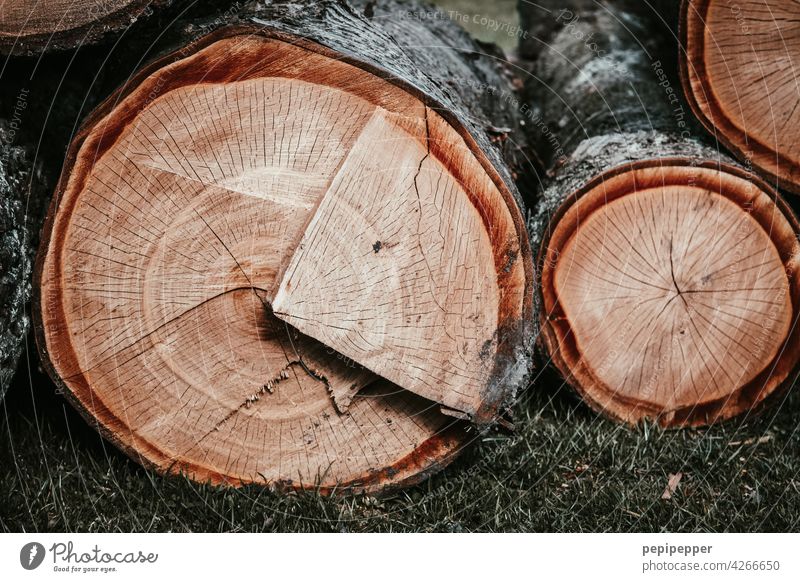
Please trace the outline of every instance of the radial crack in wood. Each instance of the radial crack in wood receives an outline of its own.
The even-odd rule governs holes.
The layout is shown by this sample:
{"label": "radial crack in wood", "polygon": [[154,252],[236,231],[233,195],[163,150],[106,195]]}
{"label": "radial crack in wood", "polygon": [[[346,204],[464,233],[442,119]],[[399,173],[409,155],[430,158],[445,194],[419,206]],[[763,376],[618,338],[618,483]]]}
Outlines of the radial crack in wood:
{"label": "radial crack in wood", "polygon": [[747,411],[778,389],[796,369],[800,356],[796,309],[800,292],[797,271],[800,254],[796,222],[787,209],[782,210],[765,191],[734,169],[698,168],[656,161],[599,178],[567,202],[552,223],[542,259],[543,339],[555,363],[592,404],[629,423],[652,417],[666,425],[705,424]]}
{"label": "radial crack in wood", "polygon": [[[380,375],[444,406],[474,415],[484,406],[484,388],[494,370],[498,339],[496,332],[503,310],[519,309],[519,303],[504,302],[498,285],[497,258],[508,262],[512,286],[524,287],[523,266],[513,264],[520,253],[509,214],[490,199],[483,208],[476,207],[459,181],[442,162],[442,153],[466,175],[478,175],[472,191],[491,193],[494,188],[461,140],[435,112],[420,113],[417,139],[407,139],[401,127],[383,114],[376,114],[362,131],[321,202],[287,268],[273,302],[276,315]],[[481,211],[495,214],[491,231]],[[494,256],[499,245],[502,256]]]}
{"label": "radial crack in wood", "polygon": [[796,137],[800,128],[800,88],[797,68],[800,63],[800,24],[796,2],[791,0],[744,0],[734,4],[720,0],[684,0],[681,21],[684,50],[681,54],[682,76],[689,103],[700,119],[713,134],[724,142],[745,162],[753,165],[788,189],[800,194],[800,145]]}
{"label": "radial crack in wood", "polygon": [[129,454],[164,471],[185,471],[195,479],[373,490],[413,482],[449,461],[466,441],[465,423],[440,412],[441,404],[489,421],[527,370],[524,317],[530,317],[531,260],[519,210],[467,132],[430,107],[417,92],[308,41],[227,28],[150,67],[90,117],[74,144],[48,222],[37,266],[37,338],[50,372],[82,410]]}

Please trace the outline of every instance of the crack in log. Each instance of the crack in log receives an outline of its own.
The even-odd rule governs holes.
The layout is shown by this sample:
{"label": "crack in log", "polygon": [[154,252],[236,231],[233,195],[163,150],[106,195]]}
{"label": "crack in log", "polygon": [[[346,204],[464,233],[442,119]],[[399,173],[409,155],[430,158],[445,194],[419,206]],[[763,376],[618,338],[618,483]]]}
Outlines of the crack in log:
{"label": "crack in log", "polygon": [[[421,173],[424,162],[429,158],[431,153],[430,142],[429,107],[426,105],[424,110],[425,116],[425,131],[426,153],[421,159],[413,179],[413,183],[417,199],[419,218],[418,216],[417,234],[421,236],[422,232],[421,226],[423,213],[420,191],[419,190],[418,179]],[[431,296],[434,302],[440,310],[446,315],[452,314],[444,308],[438,300],[436,290],[433,285],[434,277],[420,238],[418,235],[417,240],[417,246],[424,263],[428,272],[431,289]],[[455,341],[445,326],[444,330],[446,335]]]}

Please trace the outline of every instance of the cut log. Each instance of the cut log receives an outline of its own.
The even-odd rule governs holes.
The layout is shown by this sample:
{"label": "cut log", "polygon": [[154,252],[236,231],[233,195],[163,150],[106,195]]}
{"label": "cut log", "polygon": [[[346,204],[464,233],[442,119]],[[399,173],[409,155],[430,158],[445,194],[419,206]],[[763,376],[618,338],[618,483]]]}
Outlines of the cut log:
{"label": "cut log", "polygon": [[9,0],[0,5],[0,54],[35,55],[46,51],[71,49],[96,42],[109,35],[122,32],[140,17],[148,14],[154,7],[167,4],[172,0],[49,0],[45,2],[40,0]]}
{"label": "cut log", "polygon": [[800,193],[800,146],[796,137],[800,127],[800,99],[796,71],[800,61],[800,38],[798,34],[797,3],[791,0],[746,0],[734,3],[714,0],[684,0],[681,13],[681,76],[687,97],[693,111],[712,135],[726,145],[744,163],[759,171],[774,185],[780,186],[796,194]]}
{"label": "cut log", "polygon": [[[654,58],[664,40],[643,13],[599,9],[582,13],[573,28],[554,32],[529,84],[530,99],[540,105],[538,124],[532,124],[549,165],[550,180],[530,224],[532,241],[538,252],[540,341],[546,356],[591,406],[616,419],[633,424],[649,418],[667,427],[705,425],[750,411],[797,376],[800,342],[797,321],[800,294],[798,224],[787,204],[765,183],[697,139],[663,64]],[[595,49],[581,40],[591,35]]]}
{"label": "cut log", "polygon": [[[500,72],[461,52],[473,46],[463,33],[440,21],[448,35],[440,36],[422,20],[405,18],[408,3],[371,7],[372,20],[342,2],[266,8],[192,42],[147,67],[89,118],[74,142],[47,223],[37,265],[37,340],[51,375],[92,422],[133,457],[163,472],[185,472],[195,479],[234,484],[263,483],[300,488],[373,490],[415,482],[450,460],[466,443],[466,419],[482,426],[492,423],[527,377],[531,360],[532,258],[509,170],[478,120],[488,120],[480,100],[444,91],[422,74],[424,62],[443,61],[457,81],[488,77],[496,84],[506,83]],[[448,49],[407,49],[440,46],[447,39]]]}
{"label": "cut log", "polygon": [[24,347],[30,324],[27,305],[31,295],[31,276],[35,245],[42,205],[42,191],[39,172],[33,170],[32,155],[28,148],[16,145],[17,132],[16,121],[0,120],[0,399],[4,396],[14,374]]}

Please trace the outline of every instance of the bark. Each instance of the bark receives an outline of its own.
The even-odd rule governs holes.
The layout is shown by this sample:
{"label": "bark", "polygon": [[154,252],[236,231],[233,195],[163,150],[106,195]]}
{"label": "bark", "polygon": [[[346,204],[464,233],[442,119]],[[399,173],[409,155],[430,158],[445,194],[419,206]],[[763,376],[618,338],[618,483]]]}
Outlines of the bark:
{"label": "bark", "polygon": [[[225,452],[221,435],[243,429],[240,414],[253,406],[269,406],[297,385],[324,381],[337,408],[324,413],[312,428],[303,429],[303,438],[321,438],[323,450],[335,449],[336,459],[349,459],[350,465],[336,465],[330,476],[324,466],[317,467],[316,477],[323,483],[314,483],[314,461],[294,472],[290,471],[297,459],[284,460],[282,449],[277,453],[282,462],[276,464],[274,455],[264,461],[269,478],[259,475],[271,484],[302,488],[316,486],[325,491],[341,485],[358,490],[373,490],[415,482],[450,460],[464,444],[464,426],[432,413],[431,406],[414,413],[423,397],[442,406],[444,414],[469,419],[482,426],[490,424],[514,401],[517,390],[525,384],[531,368],[532,337],[530,324],[532,300],[532,261],[521,211],[525,201],[513,182],[534,174],[526,157],[527,149],[519,105],[501,54],[496,49],[474,44],[466,33],[432,8],[411,2],[375,2],[326,2],[236,6],[198,20],[182,21],[163,35],[164,40],[154,49],[161,57],[140,70],[88,118],[73,142],[48,220],[37,266],[37,341],[50,374],[83,413],[99,424],[104,433],[132,456],[165,472],[185,470],[196,478],[233,483],[261,480],[252,474],[252,457],[241,457],[233,466],[216,464],[215,457]],[[129,203],[131,197],[140,196],[146,205],[154,182],[128,183],[144,176],[140,170],[136,177],[125,173],[131,160],[123,157],[128,151],[142,157],[142,150],[172,140],[156,161],[172,168],[155,181],[182,179],[171,190],[178,196],[202,183],[206,188],[220,174],[198,175],[210,168],[204,164],[195,166],[181,156],[208,153],[220,147],[212,140],[198,148],[188,142],[174,147],[178,140],[191,141],[201,130],[177,125],[179,131],[167,130],[167,124],[179,122],[182,109],[169,109],[164,117],[158,117],[159,107],[186,107],[185,102],[172,102],[184,87],[192,87],[203,96],[191,101],[191,107],[204,107],[207,92],[242,86],[240,82],[260,79],[259,75],[278,80],[270,85],[274,92],[301,80],[292,91],[326,91],[317,87],[334,87],[339,92],[321,97],[311,94],[299,103],[318,103],[323,114],[331,99],[341,99],[342,112],[355,107],[351,112],[327,117],[332,129],[339,132],[339,121],[355,127],[363,123],[358,139],[342,147],[348,154],[336,171],[345,173],[367,167],[366,176],[389,175],[391,179],[365,192],[354,190],[364,179],[328,182],[328,190],[305,218],[296,210],[278,212],[274,222],[295,227],[295,222],[303,227],[297,234],[265,235],[254,243],[266,243],[280,259],[284,250],[293,251],[280,266],[262,271],[248,266],[269,263],[271,255],[245,256],[223,240],[230,236],[216,218],[234,221],[235,232],[246,233],[252,225],[235,223],[239,219],[233,210],[217,215],[212,207],[188,218],[200,231],[182,234],[169,248],[206,236],[208,247],[225,247],[220,260],[233,261],[229,269],[213,275],[233,278],[224,284],[225,293],[194,304],[185,319],[194,319],[198,330],[223,313],[230,313],[232,322],[238,317],[250,317],[260,301],[263,305],[262,319],[241,329],[264,328],[259,339],[277,354],[303,348],[298,360],[288,358],[280,368],[266,372],[261,387],[248,388],[246,400],[220,417],[196,440],[198,444],[179,454],[160,446],[158,431],[167,424],[155,418],[140,429],[155,431],[144,446],[132,439],[130,427],[119,428],[121,416],[139,420],[142,415],[114,401],[114,386],[105,398],[93,399],[92,389],[106,390],[106,385],[92,376],[105,365],[102,359],[95,366],[85,370],[70,358],[73,351],[84,348],[72,344],[70,327],[82,323],[68,319],[70,294],[82,287],[63,266],[71,263],[67,255],[73,251],[63,245],[66,234],[89,224],[88,232],[103,230],[117,209],[104,214],[98,209],[112,199]],[[123,331],[114,333],[113,357],[128,362],[148,352],[137,347],[154,341],[162,332],[169,337],[152,346],[153,357],[178,366],[177,360],[228,345],[219,329],[190,341],[186,326],[173,326],[179,315],[124,348],[125,316],[112,314],[126,312],[125,289],[114,309],[107,307]],[[96,264],[86,271],[107,272],[109,254],[120,271],[114,281],[141,281],[142,277],[126,271],[131,254],[115,256],[128,244],[125,223],[111,233],[115,241],[104,247],[86,247]],[[311,146],[307,168],[318,140],[303,137],[302,131],[292,142],[293,125],[287,121],[271,140],[265,140],[271,130],[260,127],[252,139],[258,140],[263,133],[265,142],[241,155],[241,162],[262,154],[267,165],[267,142],[289,140],[291,155],[300,155],[298,148]],[[378,331],[385,324],[390,339],[403,336],[402,328],[419,329],[391,348],[404,351],[389,358],[364,346],[373,330],[347,327],[363,323],[354,319],[369,321]],[[373,296],[377,287],[368,277],[387,270],[382,257],[391,257],[391,268],[399,271],[399,286],[408,285],[408,289],[386,290],[386,296],[366,304],[344,305],[343,301]],[[358,451],[338,449],[352,447],[368,455],[377,451],[376,434],[384,441],[407,438],[407,452],[402,458],[365,457],[360,473],[356,472]],[[238,114],[224,123],[248,123],[264,109],[278,106],[275,115],[286,115],[271,96],[237,107]],[[208,118],[222,117],[229,100],[248,100],[251,94],[227,93],[214,109],[184,119],[188,124],[205,123]],[[354,213],[364,212],[364,228],[377,232],[366,254],[349,255],[361,248],[363,232],[354,230]],[[158,136],[147,134],[146,141],[114,149],[134,132],[129,126],[147,131],[162,126],[168,133]],[[128,48],[122,44],[120,53],[128,64],[151,52],[135,37]],[[469,384],[469,394],[450,389],[450,384],[464,383],[453,370],[479,374],[481,381]],[[491,318],[478,314],[467,324],[478,331],[461,334],[459,328],[476,305],[488,306]],[[96,196],[89,184],[96,174],[95,188],[107,188],[112,181],[119,189],[82,206],[80,198]],[[354,393],[374,386],[378,404],[366,409],[365,398],[355,399]],[[424,330],[441,328],[437,342],[416,365],[430,333]],[[91,331],[100,343],[112,340],[111,334],[101,335],[108,318],[98,320]],[[217,196],[218,200],[249,186],[246,181],[225,184],[227,194]],[[215,50],[226,51],[218,54],[231,65],[216,66],[205,58]],[[464,254],[465,245],[474,245],[493,254],[486,256]],[[160,227],[157,222],[138,224],[134,231],[153,233]],[[357,427],[372,426],[375,433],[362,433],[363,440],[348,433]],[[423,239],[422,221],[433,224],[434,239]],[[190,258],[198,252],[179,249],[165,256]],[[132,369],[130,374],[150,374],[153,368],[145,363]],[[358,108],[377,105],[373,114],[361,120]],[[412,182],[391,196],[384,194],[411,176]],[[246,336],[239,345],[240,356],[247,360],[249,340]],[[136,215],[138,220],[150,221],[166,212],[166,208],[157,213]],[[419,371],[429,365],[422,377],[402,373],[406,366]],[[429,284],[411,289],[419,275],[430,279]],[[410,214],[400,219],[389,211],[392,205]],[[453,294],[450,284],[467,284],[464,293]],[[346,365],[348,360],[367,369],[355,372]],[[166,345],[179,346],[178,357],[165,350]],[[316,116],[316,107],[295,105],[301,112],[308,110]],[[398,425],[404,429],[392,436],[382,434]],[[109,408],[95,408],[92,401],[107,401]],[[241,199],[237,204],[254,204],[255,196]],[[181,176],[188,165],[194,169],[185,181]],[[496,270],[485,277],[475,275],[490,267]],[[271,48],[262,54],[276,60],[274,64],[259,53],[264,45]],[[136,378],[136,386],[147,386],[148,378]],[[216,119],[202,131],[217,131]],[[297,188],[306,183],[296,176],[291,179]],[[476,232],[450,233],[460,228],[474,228]],[[266,365],[262,356],[251,364],[256,367]],[[149,123],[133,123],[137,115],[148,119]],[[299,123],[299,127],[315,131],[316,125]],[[350,273],[350,279],[337,279],[338,273]],[[231,448],[240,448],[228,443],[227,456],[230,463]],[[373,373],[396,384],[377,381]],[[171,404],[165,401],[159,406],[168,412]],[[139,213],[139,204],[131,206],[130,213]],[[218,171],[227,169],[217,157]],[[109,283],[91,279],[96,287]],[[339,154],[337,147],[323,159]],[[441,280],[441,273],[447,273],[453,279]],[[332,131],[324,140],[338,139]],[[192,292],[205,292],[195,283]],[[437,171],[439,178],[431,181],[430,174]],[[130,347],[131,360],[122,357]],[[196,448],[200,443],[208,443],[208,449]],[[157,236],[169,239],[170,230]],[[126,377],[124,373],[114,372],[114,378]],[[247,147],[243,140],[232,147]],[[251,432],[249,428],[241,435],[244,440]],[[309,394],[308,386],[297,393]],[[359,97],[351,101],[348,91]],[[291,481],[300,472],[300,482]],[[295,97],[286,107],[292,110]],[[94,245],[97,241],[87,239],[86,244]],[[247,450],[248,443],[242,442],[241,449]],[[105,216],[100,221],[93,211]],[[387,418],[382,418],[383,401]],[[320,77],[315,85],[307,81]],[[496,301],[497,313],[490,313]],[[353,263],[363,266],[352,271]],[[58,304],[55,309],[44,300]],[[246,248],[259,255],[252,245]],[[471,346],[481,337],[481,345]],[[440,182],[447,190],[438,191]],[[408,226],[417,223],[416,232]],[[89,295],[95,291],[87,284]]]}
{"label": "bark", "polygon": [[212,0],[185,12],[176,9],[161,11],[120,42],[104,69],[107,76],[98,92],[108,92],[125,83],[141,69],[141,64],[171,54],[173,58],[180,58],[180,51],[205,35],[226,26],[252,26],[269,28],[314,41],[387,71],[399,80],[413,85],[439,104],[442,110],[452,113],[465,125],[513,189],[519,203],[525,207],[533,199],[541,168],[524,130],[525,116],[521,109],[518,75],[499,46],[472,39],[468,33],[449,19],[446,12],[428,3],[411,0],[328,0],[320,2],[235,2]]}
{"label": "bark", "polygon": [[42,205],[42,193],[38,182],[41,178],[41,173],[32,169],[30,150],[14,144],[16,131],[15,125],[0,119],[0,399],[4,396],[14,374],[23,349],[29,328],[28,302],[31,295],[31,279],[33,255],[38,234],[38,222]]}
{"label": "bark", "polygon": [[[796,361],[783,362],[778,374],[756,378],[754,386],[745,386],[729,400],[698,393],[695,400],[659,402],[618,386],[604,385],[598,378],[605,373],[579,363],[583,347],[560,333],[573,334],[575,325],[561,309],[563,302],[552,287],[565,247],[552,238],[569,219],[581,222],[574,230],[578,234],[585,218],[576,218],[579,208],[598,210],[616,194],[609,194],[604,203],[591,200],[594,193],[615,188],[635,192],[659,184],[687,196],[700,182],[734,200],[748,200],[746,190],[759,191],[758,199],[769,209],[759,220],[780,215],[783,233],[791,239],[798,225],[790,209],[769,187],[706,142],[682,98],[672,63],[675,45],[664,6],[660,12],[625,4],[573,11],[566,22],[552,29],[527,85],[526,96],[534,111],[535,123],[529,123],[532,140],[538,145],[547,173],[543,192],[528,225],[543,289],[537,294],[541,347],[570,383],[593,407],[614,418],[633,424],[649,417],[666,426],[703,425],[749,411],[773,391],[784,386],[796,373]],[[796,282],[792,267],[792,243],[785,247],[773,240],[790,275],[785,283],[792,300],[788,307],[782,305],[776,309],[793,322],[796,317]],[[655,391],[663,389],[662,362],[649,362],[646,349],[642,357],[640,389],[650,376]],[[670,271],[672,240],[653,242],[654,256],[666,260],[666,273]],[[619,352],[629,359],[641,355],[637,343],[627,337],[628,344],[620,346]],[[670,197],[666,203],[677,214],[690,214],[693,209]],[[639,234],[667,218],[654,209],[651,225],[638,225]],[[674,270],[670,285],[681,299],[683,282],[675,280]],[[604,255],[607,261],[620,258],[621,249]],[[523,20],[531,21],[528,5],[522,2]],[[786,337],[784,345],[794,345],[797,340],[793,332]],[[747,202],[740,206],[746,215],[751,213]],[[617,353],[610,344],[605,353]],[[599,393],[599,385],[612,393]],[[544,3],[556,10],[562,5]],[[656,230],[667,232],[668,224]],[[708,357],[721,356],[711,350]],[[631,247],[636,247],[634,230]],[[547,313],[550,303],[556,311]]]}
{"label": "bark", "polygon": [[[519,55],[523,60],[534,61],[544,49],[545,50],[558,32],[573,23],[578,22],[574,19],[593,12],[610,14],[617,10],[634,10],[650,17],[650,24],[655,30],[668,29],[676,22],[679,3],[675,0],[648,0],[644,3],[640,0],[572,0],[568,2],[535,2],[527,0],[518,0],[518,9],[521,27],[525,33],[520,37]],[[585,42],[590,45],[592,38],[585,38]]]}

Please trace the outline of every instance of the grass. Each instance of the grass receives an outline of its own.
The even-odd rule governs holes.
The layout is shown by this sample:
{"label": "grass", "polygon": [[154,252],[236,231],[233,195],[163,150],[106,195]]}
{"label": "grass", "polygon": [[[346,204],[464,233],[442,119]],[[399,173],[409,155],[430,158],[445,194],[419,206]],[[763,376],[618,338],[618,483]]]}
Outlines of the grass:
{"label": "grass", "polygon": [[[664,431],[651,426],[632,431],[602,419],[574,399],[569,390],[547,371],[536,388],[528,391],[516,409],[516,434],[497,432],[482,436],[458,462],[418,487],[384,497],[321,497],[313,493],[278,495],[258,486],[235,490],[195,484],[181,477],[163,478],[138,466],[104,441],[68,406],[43,374],[23,367],[0,412],[0,529],[7,531],[193,531],[216,532],[245,531],[446,531],[796,531],[800,522],[800,440],[796,412],[800,399],[797,390],[762,415],[706,430]],[[661,499],[671,473],[683,473],[672,499]]]}
{"label": "grass", "polygon": [[[320,497],[312,493],[279,495],[262,488],[227,489],[198,485],[181,478],[163,478],[142,468],[107,443],[58,395],[48,378],[38,370],[32,343],[29,348],[31,366],[23,366],[0,409],[0,531],[21,531],[558,531],[796,531],[800,522],[800,434],[797,427],[800,393],[796,390],[759,417],[735,421],[713,429],[665,432],[652,426],[632,431],[602,419],[576,400],[559,379],[547,371],[516,407],[516,433],[497,432],[479,437],[467,453],[447,469],[418,487],[384,497]],[[468,14],[485,13],[488,3],[442,0],[443,6]],[[513,1],[498,3],[497,20],[513,21]],[[683,474],[671,499],[661,499],[671,474]],[[510,37],[502,32],[489,39],[507,44]],[[43,104],[50,100],[35,92]]]}

